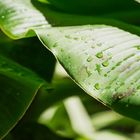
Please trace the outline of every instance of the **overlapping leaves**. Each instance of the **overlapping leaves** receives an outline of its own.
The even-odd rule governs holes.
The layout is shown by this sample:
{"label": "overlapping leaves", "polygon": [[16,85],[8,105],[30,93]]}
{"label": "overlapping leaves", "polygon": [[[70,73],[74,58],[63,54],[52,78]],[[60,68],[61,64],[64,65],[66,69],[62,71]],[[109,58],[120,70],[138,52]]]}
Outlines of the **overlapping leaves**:
{"label": "overlapping leaves", "polygon": [[[138,36],[122,30],[116,27],[105,25],[93,25],[61,27],[48,27],[48,23],[45,19],[43,15],[28,1],[24,1],[18,0],[16,2],[13,0],[6,0],[4,1],[0,0],[0,27],[6,34],[15,39],[31,36],[33,36],[35,31],[37,35],[41,41],[57,58],[75,82],[89,94],[106,105],[125,115],[139,120],[140,114],[139,108],[140,106],[140,99],[139,95],[140,85],[140,72],[139,68],[140,62],[140,38]],[[18,83],[17,79],[20,81],[18,77],[22,77],[17,71],[14,75],[15,69],[9,72],[4,69],[1,62],[1,69],[2,77],[6,82],[1,84],[8,84],[11,86],[13,82]],[[21,88],[26,87],[26,83],[23,82],[26,81],[26,77],[24,77],[21,84]],[[6,113],[5,118],[11,120]],[[5,103],[1,102],[2,110]],[[13,67],[8,65],[7,69]],[[0,134],[1,135],[6,132],[6,128],[5,131]],[[3,95],[1,96],[4,98],[7,96]],[[32,79],[29,75],[27,78]],[[13,63],[10,61],[8,60],[8,63]],[[3,93],[7,91],[3,89]],[[22,94],[25,98],[26,94]],[[17,121],[17,117],[13,119]],[[13,97],[12,103],[15,99]],[[14,86],[13,89],[17,90]],[[7,80],[7,76],[10,78]],[[27,104],[25,104],[25,105],[27,109]],[[0,121],[4,121],[1,118]],[[30,92],[35,89],[33,88]],[[3,57],[1,59],[3,62]]]}

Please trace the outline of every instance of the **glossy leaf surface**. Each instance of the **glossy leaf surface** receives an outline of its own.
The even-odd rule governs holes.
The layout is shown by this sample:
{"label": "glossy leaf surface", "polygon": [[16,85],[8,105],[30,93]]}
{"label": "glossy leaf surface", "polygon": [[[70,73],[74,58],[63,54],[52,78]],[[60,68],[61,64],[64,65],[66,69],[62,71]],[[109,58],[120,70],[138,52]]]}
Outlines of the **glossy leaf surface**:
{"label": "glossy leaf surface", "polygon": [[[50,27],[42,14],[28,0],[24,1],[18,0],[16,2],[13,0],[6,0],[4,1],[0,0],[0,28],[9,36],[16,39],[32,36],[36,33],[38,37],[45,46],[45,47],[51,51],[76,83],[90,95],[109,107],[124,115],[135,119],[140,120],[140,113],[139,109],[140,105],[140,99],[139,95],[140,85],[140,47],[140,37],[131,33],[127,32],[116,27],[105,25],[91,25],[79,26],[57,27]],[[1,57],[0,69],[1,79],[0,81],[1,85],[1,93],[6,93],[1,95],[1,112],[5,112],[0,117],[1,124],[0,135],[1,137],[11,129],[24,113],[28,107],[36,93],[44,81],[40,80],[33,74],[27,74],[25,69],[4,57]],[[18,89],[21,93],[26,92],[21,97],[15,94],[13,97],[12,93],[17,93]],[[139,33],[139,27],[132,26],[131,30],[135,29]],[[9,120],[8,124],[3,124],[5,117]],[[11,87],[11,94],[9,94],[9,88],[7,90],[3,87]],[[15,107],[19,106],[19,110],[12,111]],[[4,106],[10,102],[14,103],[14,105],[9,104],[9,106]],[[9,110],[13,117],[14,118],[9,118]],[[87,24],[86,20],[80,20],[84,23]],[[92,23],[94,24],[97,22],[91,19]],[[120,26],[118,21],[116,25]],[[10,101],[5,99],[9,98],[10,98]],[[4,111],[8,109],[8,113]],[[101,20],[97,23],[102,23]],[[131,26],[124,28],[127,29]]]}
{"label": "glossy leaf surface", "polygon": [[140,51],[140,38],[137,36],[124,31],[114,27],[102,25],[94,25],[92,26],[87,26],[54,28],[46,31],[48,32],[43,31],[39,31],[39,36],[45,45],[51,50],[73,79],[77,83],[88,93],[95,98],[110,107],[127,116],[137,119],[139,119],[139,113],[138,109],[140,104],[139,101],[139,79],[140,73],[139,69]]}

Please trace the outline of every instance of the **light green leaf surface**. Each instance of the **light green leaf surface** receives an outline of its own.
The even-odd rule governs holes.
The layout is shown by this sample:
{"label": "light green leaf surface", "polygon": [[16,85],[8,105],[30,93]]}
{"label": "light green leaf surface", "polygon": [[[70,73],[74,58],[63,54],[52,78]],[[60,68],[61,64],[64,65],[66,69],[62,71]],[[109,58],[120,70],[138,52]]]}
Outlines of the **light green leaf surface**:
{"label": "light green leaf surface", "polygon": [[140,0],[134,0],[136,1],[140,3]]}
{"label": "light green leaf surface", "polygon": [[114,109],[120,113],[133,118],[138,119],[140,115],[139,108],[140,103],[139,100],[139,95],[140,83],[139,79],[140,75],[139,67],[140,55],[140,38],[137,36],[124,31],[114,27],[103,25],[91,25],[87,26],[82,26],[53,28],[49,30],[45,31],[38,31],[38,36],[47,47],[51,50],[73,79],[77,83],[89,94],[106,105]]}
{"label": "light green leaf surface", "polygon": [[25,1],[19,0],[0,0],[0,26],[1,30],[2,30],[10,36],[15,39],[24,37],[25,35],[27,36],[31,36],[35,35],[34,32],[29,32],[28,33],[29,29],[33,29],[37,28],[41,26],[44,27],[48,27],[50,26],[47,21],[46,21],[44,16],[31,4],[30,0],[23,0]]}

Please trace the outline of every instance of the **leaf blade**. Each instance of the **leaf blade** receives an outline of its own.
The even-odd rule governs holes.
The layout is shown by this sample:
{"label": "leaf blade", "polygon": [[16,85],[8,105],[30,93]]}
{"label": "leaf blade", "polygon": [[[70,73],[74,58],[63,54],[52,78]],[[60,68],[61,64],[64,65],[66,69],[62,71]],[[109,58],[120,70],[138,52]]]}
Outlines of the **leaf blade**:
{"label": "leaf blade", "polygon": [[[114,27],[103,25],[95,25],[91,26],[87,26],[56,28],[49,28],[37,29],[28,27],[36,32],[38,36],[47,48],[51,50],[65,68],[74,81],[80,85],[84,90],[98,100],[99,100],[110,107],[125,115],[139,120],[140,113],[136,111],[139,107],[139,100],[138,96],[139,86],[139,66],[138,68],[139,60],[139,49],[138,49],[140,38],[137,36],[124,31]],[[24,33],[19,37],[27,37]],[[10,30],[9,30],[12,36],[15,34]],[[135,110],[132,115],[131,109]],[[93,62],[91,56],[95,63],[88,63]],[[136,30],[140,29],[137,26]],[[112,57],[111,55],[107,53],[111,53]],[[130,68],[128,68],[129,66],[130,63]],[[126,27],[127,29],[130,27]],[[103,56],[101,50],[104,55]],[[133,83],[131,86],[131,82]]]}
{"label": "leaf blade", "polygon": [[45,82],[41,79],[36,76],[35,74],[28,70],[13,62],[2,56],[0,56],[0,101],[0,113],[1,111],[0,120],[0,139],[2,139],[16,124],[22,117],[28,108],[38,91]]}
{"label": "leaf blade", "polygon": [[[139,67],[139,61],[140,49],[139,51],[140,38],[137,36],[124,31],[114,27],[102,25],[90,25],[88,26],[70,27],[66,27],[54,28],[47,31],[47,35],[45,31],[39,33],[38,37],[39,36],[42,41],[55,55],[66,70],[76,83],[92,96],[98,100],[99,100],[108,106],[125,115],[139,120],[139,113],[137,110],[140,104],[139,103],[138,93],[139,91],[139,78],[140,74]],[[133,109],[133,113],[132,115],[131,109]]]}
{"label": "leaf blade", "polygon": [[3,31],[11,37],[15,39],[24,37],[25,36],[33,36],[35,35],[34,32],[29,31],[29,29],[37,28],[41,26],[44,27],[48,27],[50,26],[41,12],[40,12],[31,4],[30,0],[28,0],[24,1],[24,2],[20,0],[16,0],[16,2],[13,0],[9,0],[3,1],[1,0],[0,3],[0,20],[1,26],[0,26]]}

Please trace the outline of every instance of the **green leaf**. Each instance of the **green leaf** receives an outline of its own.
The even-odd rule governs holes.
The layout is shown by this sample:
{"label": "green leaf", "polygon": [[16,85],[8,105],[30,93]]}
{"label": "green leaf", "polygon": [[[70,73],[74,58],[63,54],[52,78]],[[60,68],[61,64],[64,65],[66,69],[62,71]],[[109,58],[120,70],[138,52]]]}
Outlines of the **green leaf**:
{"label": "green leaf", "polygon": [[[95,24],[105,24],[119,27],[120,28],[140,35],[138,32],[140,32],[139,29],[139,27],[135,26],[133,26],[135,25],[139,25],[140,11],[138,6],[138,9],[132,9],[108,13],[103,13],[103,15],[84,15],[80,15],[67,13],[61,12],[63,11],[56,10],[48,4],[43,4],[36,1],[33,1],[33,3],[37,9],[38,9],[41,11],[52,26],[69,26],[78,25]],[[129,24],[134,24],[134,25],[131,25]],[[132,4],[131,6],[133,7]],[[126,22],[128,23],[125,23]]]}
{"label": "green leaf", "polygon": [[44,16],[31,4],[30,0],[23,0],[25,1],[19,0],[5,0],[7,1],[0,0],[0,28],[6,33],[13,38],[21,38],[25,36],[27,33],[27,36],[31,36],[35,35],[34,32],[28,32],[30,28],[31,29],[37,28],[41,26],[44,27],[48,27],[50,26],[47,21],[46,21]]}
{"label": "green leaf", "polygon": [[0,54],[1,54],[11,59],[17,63],[33,71],[38,74],[38,75],[44,79],[49,82],[53,79],[52,78],[54,71],[55,63],[55,59],[52,53],[45,48],[40,42],[37,37],[32,38],[28,38],[17,40],[13,40],[2,34],[0,34],[0,46],[1,46],[0,50]]}
{"label": "green leaf", "polygon": [[19,65],[8,59],[2,56],[0,56],[0,101],[0,113],[1,111],[0,118],[0,139],[8,133],[16,124],[22,117],[34,98],[36,94],[43,84],[45,84],[45,83],[42,79],[38,78],[38,76],[32,72]]}
{"label": "green leaf", "polygon": [[136,1],[140,3],[140,0],[134,0]]}
{"label": "green leaf", "polygon": [[[11,0],[7,0],[3,1],[1,0],[0,3],[0,26],[1,30],[5,33],[10,37],[14,39],[17,39],[25,37],[34,36],[35,34],[33,30],[33,29],[40,28],[44,28],[52,26],[68,26],[75,25],[96,24],[105,24],[115,26],[131,32],[140,35],[140,28],[136,26],[125,23],[115,20],[114,21],[114,17],[117,19],[124,21],[130,21],[130,23],[133,23],[134,17],[140,18],[139,17],[139,10],[135,9],[134,11],[129,11],[129,14],[127,15],[124,13],[118,13],[104,15],[99,17],[95,16],[87,16],[71,14],[63,13],[59,11],[56,11],[47,4],[43,4],[36,1],[34,1],[26,0],[27,1],[16,0],[16,3]],[[47,22],[45,19],[46,16]],[[50,24],[47,23],[49,22]]]}
{"label": "green leaf", "polygon": [[73,79],[81,87],[89,94],[106,105],[112,108],[118,112],[125,115],[133,118],[139,120],[140,115],[139,108],[140,104],[139,99],[139,95],[140,83],[139,79],[140,75],[139,67],[140,55],[140,38],[137,36],[124,31],[115,27],[108,26],[104,25],[88,25],[90,26],[68,27],[53,28],[47,31],[38,31],[38,36],[47,47],[51,50]]}
{"label": "green leaf", "polygon": [[73,0],[68,1],[66,0],[48,0],[53,6],[61,10],[62,11],[73,13],[74,13],[90,14],[95,15],[100,14],[98,15],[112,12],[134,9],[138,9],[139,7],[137,6],[139,6],[135,1],[131,0],[119,0],[115,1],[111,0],[75,0],[77,1]]}
{"label": "green leaf", "polygon": [[[135,119],[140,120],[140,113],[139,108],[140,104],[139,100],[139,95],[140,83],[139,79],[140,73],[139,69],[140,51],[140,39],[138,36],[134,35],[115,27],[104,25],[90,25],[84,26],[47,28],[41,25],[35,25],[39,28],[34,28],[34,25],[26,20],[26,15],[28,20],[31,16],[27,16],[25,12],[22,12],[21,20],[15,25],[11,22],[10,22],[12,18],[20,17],[19,9],[14,5],[15,15],[11,15],[11,11],[9,18],[6,16],[10,14],[5,14],[4,20],[0,20],[1,27],[6,33],[12,37],[17,38],[28,37],[28,33],[25,37],[25,35],[30,29],[34,29],[38,36],[42,42],[47,48],[53,52],[53,53],[64,67],[69,74],[77,84],[81,87],[89,94],[93,97],[120,113]],[[8,1],[0,1],[1,13],[0,11],[1,19],[3,19],[3,12],[8,8],[13,9],[7,4],[8,2],[12,4],[12,1],[6,0]],[[123,24],[125,29],[133,30],[139,34],[139,27],[133,26],[127,26],[127,24]],[[34,12],[35,16],[44,20],[44,17],[38,13],[38,11],[31,6]],[[17,0],[18,4],[24,5],[26,8],[31,4],[25,3]],[[21,25],[30,25],[23,29]],[[20,30],[17,30],[17,26],[21,26]],[[102,18],[98,22],[103,23]],[[122,25],[118,23],[116,25],[120,27]],[[12,28],[8,28],[9,23]],[[19,6],[21,11],[22,7],[23,6]],[[90,19],[95,23],[94,19]]]}

